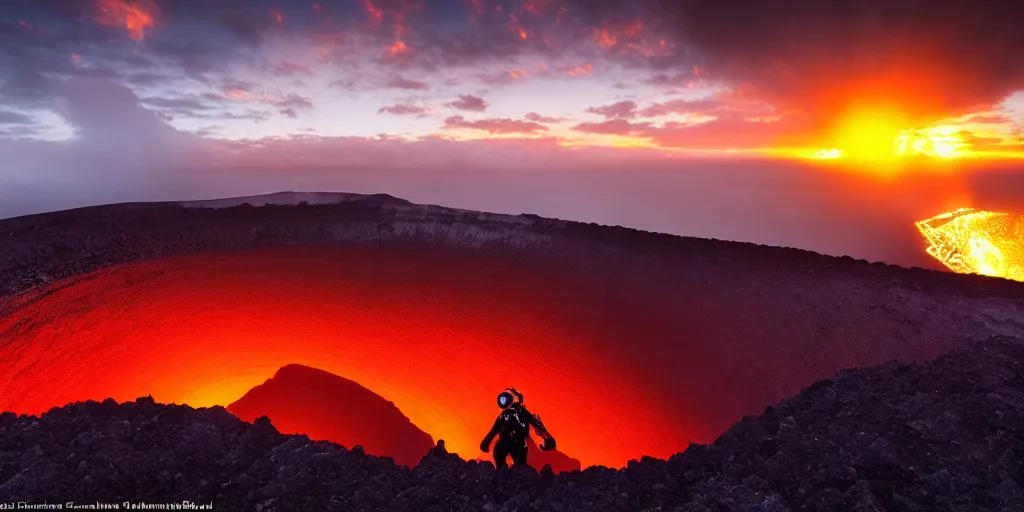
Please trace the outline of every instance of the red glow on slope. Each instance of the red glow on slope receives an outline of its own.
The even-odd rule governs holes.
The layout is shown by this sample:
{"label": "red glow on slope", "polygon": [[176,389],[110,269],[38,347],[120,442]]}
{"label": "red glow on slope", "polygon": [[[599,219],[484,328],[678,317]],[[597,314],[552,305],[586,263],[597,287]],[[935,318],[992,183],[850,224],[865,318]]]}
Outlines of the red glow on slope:
{"label": "red glow on slope", "polygon": [[[314,440],[329,440],[350,448],[360,444],[367,453],[394,458],[397,463],[412,467],[435,445],[432,438],[414,425],[390,402],[354,382],[320,370],[297,365],[289,365],[279,370],[274,377],[250,390],[239,400],[227,406],[228,410],[245,421],[252,421],[266,414],[281,433],[305,434]],[[528,463],[539,471],[547,463],[556,473],[581,469],[580,462],[556,450],[549,452],[541,451],[531,437],[528,441],[530,450]],[[481,455],[480,460],[490,460]]]}
{"label": "red glow on slope", "polygon": [[572,254],[544,262],[440,251],[302,248],[193,255],[108,269],[17,298],[0,321],[0,409],[29,414],[88,398],[127,400],[150,394],[159,401],[204,405],[229,404],[288,364],[314,367],[351,380],[394,403],[412,423],[465,458],[480,458],[479,441],[495,419],[495,393],[511,384],[525,393],[528,408],[541,415],[563,450],[587,465],[620,466],[645,454],[662,458],[685,449],[690,442],[711,442],[736,421],[847,367],[931,358],[983,333],[963,334],[963,321],[929,305],[933,299],[902,288],[909,302],[888,308],[875,307],[895,286],[864,278],[863,289],[850,290],[854,274],[809,273],[808,267],[770,259],[755,250],[697,250],[687,257],[662,257],[641,252],[616,260]]}
{"label": "red glow on slope", "polygon": [[[501,281],[450,282],[456,275],[492,271],[470,261],[446,268],[418,263],[416,254],[387,256],[324,250],[297,250],[238,254],[210,254],[138,264],[100,273],[0,321],[0,333],[10,333],[24,315],[52,319],[49,327],[20,332],[6,348],[21,353],[20,361],[47,360],[44,372],[22,368],[0,376],[0,409],[36,414],[56,405],[89,398],[127,400],[150,393],[156,400],[202,406],[229,404],[289,363],[315,367],[352,380],[393,402],[414,424],[467,459],[482,455],[477,447],[498,413],[493,398],[504,387],[517,385],[566,451],[585,464],[620,464],[643,453],[668,454],[664,440],[672,436],[640,394],[600,371],[603,366],[589,352],[570,347],[551,311],[534,310],[514,289],[539,278],[500,269]],[[601,406],[618,411],[598,424],[591,420],[591,393],[603,395]],[[631,434],[639,427],[662,435],[642,438]]]}
{"label": "red glow on slope", "polygon": [[351,381],[317,369],[296,365],[289,365],[276,372],[273,378],[248,391],[243,397],[227,406],[228,410],[243,420],[251,422],[263,415],[267,416],[281,433],[302,433],[314,440],[329,440],[350,448],[360,444],[368,454],[392,457],[397,463],[412,467],[435,445],[430,436],[411,423],[392,403]]}

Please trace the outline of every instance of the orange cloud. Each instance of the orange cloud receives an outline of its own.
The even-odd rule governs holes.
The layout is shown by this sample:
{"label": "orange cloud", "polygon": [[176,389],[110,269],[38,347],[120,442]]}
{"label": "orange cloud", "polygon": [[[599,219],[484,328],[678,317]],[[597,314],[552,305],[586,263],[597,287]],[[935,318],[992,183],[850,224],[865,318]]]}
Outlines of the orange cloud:
{"label": "orange cloud", "polygon": [[408,53],[409,49],[407,45],[403,41],[399,40],[390,45],[387,49],[387,54],[393,57],[402,55]]}
{"label": "orange cloud", "polygon": [[151,29],[155,24],[155,19],[158,13],[157,5],[151,0],[97,0],[95,21],[103,25],[124,27],[133,39],[140,41],[144,38],[146,30]]}
{"label": "orange cloud", "polygon": [[592,73],[593,67],[591,63],[587,63],[582,65],[573,67],[567,70],[566,74],[570,76],[574,76],[587,75]]}

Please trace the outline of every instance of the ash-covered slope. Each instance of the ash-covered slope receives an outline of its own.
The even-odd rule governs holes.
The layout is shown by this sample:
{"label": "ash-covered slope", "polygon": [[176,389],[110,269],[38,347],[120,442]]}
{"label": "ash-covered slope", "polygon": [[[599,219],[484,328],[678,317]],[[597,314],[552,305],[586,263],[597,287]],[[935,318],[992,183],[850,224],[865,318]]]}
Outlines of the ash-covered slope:
{"label": "ash-covered slope", "polygon": [[248,425],[221,408],[203,409],[155,404],[148,398],[118,405],[113,400],[72,404],[37,417],[0,415],[0,501],[58,502],[135,501],[213,503],[217,510],[392,510],[396,511],[561,510],[757,510],[764,511],[809,510],[1007,511],[1024,509],[1024,346],[1019,339],[993,338],[923,365],[890,364],[845,372],[816,384],[754,418],[745,418],[710,446],[694,445],[666,461],[645,458],[619,471],[598,467],[558,475],[526,469],[498,474],[489,463],[467,462],[445,452],[441,441],[414,470],[334,444],[279,434],[264,417]]}

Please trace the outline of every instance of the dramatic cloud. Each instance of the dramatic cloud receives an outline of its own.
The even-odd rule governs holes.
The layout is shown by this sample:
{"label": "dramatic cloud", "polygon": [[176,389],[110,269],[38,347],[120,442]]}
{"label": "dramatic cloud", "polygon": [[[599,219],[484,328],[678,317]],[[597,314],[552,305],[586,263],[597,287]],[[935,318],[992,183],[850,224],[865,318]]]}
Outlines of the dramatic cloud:
{"label": "dramatic cloud", "polygon": [[386,106],[379,109],[378,113],[387,113],[395,115],[413,115],[423,117],[427,116],[432,112],[428,108],[420,106],[405,104],[397,104],[399,105]]}
{"label": "dramatic cloud", "polygon": [[447,104],[449,106],[456,109],[477,112],[484,112],[489,105],[483,98],[470,95],[460,95],[458,100]]}
{"label": "dramatic cloud", "polygon": [[[444,204],[448,200],[485,209],[540,210],[561,198],[532,199],[543,186],[526,187],[514,202],[491,194],[485,202],[473,196],[492,184],[478,181],[461,196],[417,192],[454,169],[557,170],[568,189],[607,171],[608,194],[618,194],[633,170],[652,168],[674,172],[706,165],[678,158],[781,158],[799,168],[807,157],[834,144],[821,134],[855,108],[877,108],[887,115],[877,123],[891,130],[940,128],[961,147],[979,151],[978,158],[1014,158],[1021,153],[1024,100],[1020,79],[1021,18],[1013,1],[957,6],[948,1],[785,2],[612,0],[378,0],[303,2],[221,0],[214,2],[158,0],[10,0],[0,19],[0,207],[38,196],[51,206],[217,192],[224,195],[287,188],[385,190]],[[660,207],[639,202],[612,207],[578,198],[559,215],[611,221],[638,204],[653,211],[643,224],[681,230]],[[387,166],[405,167],[389,181],[345,181],[339,162],[376,172]],[[941,161],[959,171],[973,160]],[[330,171],[295,170],[314,161]],[[270,177],[225,169],[265,169]],[[857,166],[853,174],[873,174],[873,166]]]}
{"label": "dramatic cloud", "polygon": [[400,76],[396,76],[389,79],[387,86],[391,88],[410,90],[426,90],[430,88],[428,84],[424,82],[408,79]]}
{"label": "dramatic cloud", "polygon": [[510,119],[498,118],[485,119],[474,121],[468,121],[461,116],[454,116],[446,119],[444,127],[448,129],[463,128],[483,131],[494,134],[532,134],[549,130],[546,126],[535,122],[530,122]]}
{"label": "dramatic cloud", "polygon": [[539,123],[552,124],[559,123],[565,121],[564,118],[544,116],[539,114],[535,112],[530,112],[523,117],[528,121]]}
{"label": "dramatic cloud", "polygon": [[597,123],[582,123],[573,127],[573,130],[585,133],[608,135],[631,136],[642,136],[651,125],[650,123],[634,123],[624,119],[615,119]]}
{"label": "dramatic cloud", "polygon": [[624,118],[630,118],[635,117],[635,112],[637,108],[637,104],[633,101],[619,101],[618,103],[600,107],[594,107],[587,109],[587,112],[594,113],[605,117],[609,119]]}
{"label": "dramatic cloud", "polygon": [[744,0],[666,3],[661,15],[675,22],[679,34],[706,59],[709,79],[724,81],[779,106],[796,108],[824,120],[834,119],[840,111],[858,103],[886,103],[899,106],[911,123],[927,122],[953,114],[969,113],[974,108],[993,105],[1024,86],[1024,30],[1024,10],[1012,2],[965,3],[957,0],[874,0],[821,2],[814,0],[771,2]]}
{"label": "dramatic cloud", "polygon": [[688,100],[672,100],[668,102],[652,105],[642,110],[639,114],[644,117],[657,117],[675,114],[685,115],[686,114],[712,114],[726,109],[726,107],[716,100],[708,99],[690,101]]}
{"label": "dramatic cloud", "polygon": [[289,77],[300,75],[310,76],[312,73],[309,66],[302,64],[285,61],[287,62],[282,62],[273,66],[273,72],[276,76]]}

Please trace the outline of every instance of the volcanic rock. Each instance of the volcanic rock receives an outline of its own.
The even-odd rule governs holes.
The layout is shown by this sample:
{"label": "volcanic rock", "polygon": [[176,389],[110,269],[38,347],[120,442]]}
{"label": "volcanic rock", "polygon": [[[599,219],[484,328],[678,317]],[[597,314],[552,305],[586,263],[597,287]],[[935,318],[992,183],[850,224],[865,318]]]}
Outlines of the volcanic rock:
{"label": "volcanic rock", "polygon": [[893,364],[843,371],[766,410],[760,416],[744,418],[710,445],[694,445],[664,461],[644,456],[621,469],[595,467],[560,474],[523,467],[499,472],[488,462],[465,461],[449,453],[440,439],[415,469],[329,442],[315,442],[303,435],[281,435],[265,416],[247,424],[220,407],[204,409],[154,403],[149,397],[126,403],[88,401],[53,409],[40,417],[0,414],[0,502],[135,502],[213,504],[217,510],[385,510],[389,511],[550,510],[672,510],[777,511],[801,510],[1024,511],[1024,340],[996,336],[925,364]]}

